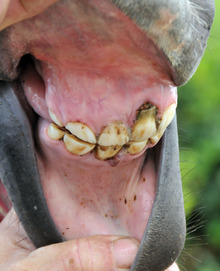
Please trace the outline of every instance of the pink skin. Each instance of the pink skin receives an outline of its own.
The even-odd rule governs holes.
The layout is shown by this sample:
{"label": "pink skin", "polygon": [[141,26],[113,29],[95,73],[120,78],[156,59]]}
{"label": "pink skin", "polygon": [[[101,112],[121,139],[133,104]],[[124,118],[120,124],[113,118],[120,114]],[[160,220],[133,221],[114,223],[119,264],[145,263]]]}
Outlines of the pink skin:
{"label": "pink skin", "polygon": [[[65,5],[58,4],[58,8],[17,24],[11,33],[11,42],[24,53],[30,53],[35,57],[34,65],[29,63],[27,68],[22,74],[20,79],[29,103],[40,116],[37,135],[37,155],[42,183],[49,209],[58,228],[67,240],[99,234],[132,236],[140,241],[149,218],[154,200],[156,188],[156,175],[153,158],[149,159],[144,163],[147,152],[142,152],[137,155],[126,155],[122,152],[112,161],[100,161],[94,158],[94,154],[88,154],[81,157],[68,153],[64,147],[63,142],[51,140],[47,134],[47,129],[51,121],[48,112],[48,108],[54,112],[64,125],[70,121],[78,121],[87,124],[98,136],[103,126],[116,120],[123,121],[128,128],[132,126],[138,108],[145,102],[150,102],[158,107],[160,116],[170,104],[177,102],[176,88],[173,83],[168,63],[164,56],[138,27],[109,2],[98,0],[89,1],[91,6],[88,10],[84,9],[83,4],[77,4],[73,1],[66,1]],[[174,265],[169,270],[176,270]],[[14,54],[20,54],[18,49]]]}
{"label": "pink skin", "polygon": [[[23,39],[23,43],[28,40],[26,47],[36,57],[35,65],[37,73],[30,63],[20,78],[27,97],[32,106],[41,117],[50,121],[47,107],[52,110],[64,125],[69,121],[78,121],[87,124],[98,136],[104,125],[116,121],[123,121],[127,127],[131,127],[136,117],[136,111],[144,102],[150,102],[158,106],[160,116],[168,106],[177,101],[176,88],[172,84],[166,60],[156,47],[136,25],[110,4],[106,1],[102,6],[99,1],[94,1],[98,10],[86,12],[83,6],[67,2],[66,6],[62,5],[48,16],[43,14],[30,21],[26,21],[16,26],[12,33],[11,38],[18,36]],[[68,153],[61,142],[51,140],[47,134],[48,121],[40,121],[38,131],[39,147],[43,154],[38,155],[42,182],[47,202],[51,213],[57,226],[67,239],[77,238],[97,234],[122,234],[131,236],[141,240],[145,228],[150,215],[155,195],[156,185],[156,176],[153,161],[149,160],[143,167],[146,152],[134,156],[124,155],[122,151],[117,157],[117,164],[96,160],[92,154],[79,157]],[[59,18],[60,11],[65,15],[60,26],[49,20],[54,16]],[[48,24],[52,25],[49,29]]]}
{"label": "pink skin", "polygon": [[[115,167],[105,161],[99,161],[91,154],[82,157],[74,156],[66,151],[60,142],[50,140],[47,135],[47,123],[40,123],[39,129],[41,147],[46,155],[44,158],[40,157],[41,175],[43,182],[44,190],[52,216],[65,238],[69,239],[83,237],[90,235],[100,234],[113,234],[128,235],[136,238],[140,240],[147,223],[150,214],[155,193],[155,175],[154,166],[151,160],[142,169],[144,154],[137,158],[126,161],[122,160]],[[77,223],[74,222],[77,216]],[[59,163],[62,158],[62,164]]]}

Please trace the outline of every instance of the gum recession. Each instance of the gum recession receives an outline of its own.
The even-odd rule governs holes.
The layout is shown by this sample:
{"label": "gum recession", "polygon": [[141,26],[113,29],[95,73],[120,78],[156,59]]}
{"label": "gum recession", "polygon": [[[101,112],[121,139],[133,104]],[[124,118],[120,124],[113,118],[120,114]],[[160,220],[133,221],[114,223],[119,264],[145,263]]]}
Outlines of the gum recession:
{"label": "gum recession", "polygon": [[[158,109],[158,117],[160,117],[169,105],[177,101],[177,96],[176,87],[169,85],[163,85],[160,83],[152,82],[147,75],[136,78],[134,74],[133,79],[127,78],[127,82],[123,80],[123,86],[121,86],[122,82],[118,77],[111,79],[102,74],[101,76],[89,73],[83,73],[73,70],[72,73],[68,72],[62,80],[71,81],[72,88],[60,89],[57,85],[54,91],[54,85],[45,87],[44,82],[39,74],[35,70],[32,64],[29,63],[26,68],[21,77],[21,82],[27,98],[30,104],[36,112],[43,118],[51,122],[48,112],[49,107],[52,110],[65,126],[70,121],[80,122],[88,125],[94,132],[98,136],[106,124],[116,121],[123,121],[127,127],[131,127],[135,121],[137,109],[145,102],[149,102],[155,105]],[[54,77],[53,73],[48,78]],[[50,96],[53,101],[51,103]],[[138,79],[138,85],[136,85]],[[45,101],[45,95],[47,99]]]}

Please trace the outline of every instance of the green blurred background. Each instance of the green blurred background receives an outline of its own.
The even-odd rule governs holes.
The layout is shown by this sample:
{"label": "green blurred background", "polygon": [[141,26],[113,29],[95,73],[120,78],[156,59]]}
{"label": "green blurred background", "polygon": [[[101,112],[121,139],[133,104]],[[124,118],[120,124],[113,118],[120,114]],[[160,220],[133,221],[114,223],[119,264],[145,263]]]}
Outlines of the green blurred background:
{"label": "green blurred background", "polygon": [[178,110],[178,117],[180,150],[181,170],[183,181],[183,185],[188,231],[186,245],[184,250],[180,257],[179,262],[181,270],[196,271],[220,271],[220,0],[216,0],[216,15],[205,55],[196,73],[189,83],[178,90],[179,99]]}

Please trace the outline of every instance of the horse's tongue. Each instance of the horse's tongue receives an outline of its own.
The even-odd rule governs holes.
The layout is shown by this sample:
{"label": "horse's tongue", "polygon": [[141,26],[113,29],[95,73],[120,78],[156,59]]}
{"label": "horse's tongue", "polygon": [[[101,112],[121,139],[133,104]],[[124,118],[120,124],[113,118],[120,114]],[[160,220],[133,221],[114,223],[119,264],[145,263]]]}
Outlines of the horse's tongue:
{"label": "horse's tongue", "polygon": [[[28,235],[35,245],[38,247],[61,241],[63,240],[55,227],[48,210],[41,185],[35,158],[32,134],[28,120],[21,105],[21,92],[17,95],[17,84],[1,83],[0,102],[1,118],[1,126],[0,139],[1,143],[0,158],[0,173],[16,211]],[[132,270],[163,270],[171,264],[178,256],[183,246],[185,235],[185,224],[181,183],[179,167],[178,144],[176,121],[174,120],[165,133],[160,146],[157,146],[158,150],[158,163],[157,167],[158,175],[158,184],[156,196],[151,216],[144,234],[139,251],[135,260]]]}

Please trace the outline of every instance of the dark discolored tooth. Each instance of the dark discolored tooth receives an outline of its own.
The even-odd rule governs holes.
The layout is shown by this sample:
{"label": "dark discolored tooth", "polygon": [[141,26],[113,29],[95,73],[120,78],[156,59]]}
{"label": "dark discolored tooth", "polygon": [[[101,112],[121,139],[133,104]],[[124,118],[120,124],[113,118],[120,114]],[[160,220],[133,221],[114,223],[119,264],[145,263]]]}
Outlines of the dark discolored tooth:
{"label": "dark discolored tooth", "polygon": [[167,128],[163,137],[159,144],[153,149],[158,151],[157,164],[157,170],[158,174],[157,181],[157,191],[150,218],[146,228],[136,257],[130,271],[162,271],[169,267],[178,257],[184,246],[186,232],[185,217],[183,198],[181,176],[179,166],[179,154],[177,128],[176,118],[174,118],[170,125]]}
{"label": "dark discolored tooth", "polygon": [[97,146],[96,153],[96,155],[95,153],[97,159],[102,160],[106,160],[113,157],[114,156],[121,150],[123,146]]}
{"label": "dark discolored tooth", "polygon": [[148,142],[148,140],[144,140],[146,141],[129,142],[128,145],[127,143],[128,147],[127,149],[128,153],[132,154],[136,154],[142,151],[146,146]]}
{"label": "dark discolored tooth", "polygon": [[8,83],[0,81],[0,138],[0,176],[7,190],[15,210],[29,237],[37,248],[39,247],[63,241],[63,237],[59,233],[56,228],[48,210],[43,191],[38,171],[37,164],[34,152],[34,144],[30,124],[25,113],[23,108],[27,107],[27,103],[25,106],[20,102],[23,100],[23,92],[16,83]]}
{"label": "dark discolored tooth", "polygon": [[130,141],[142,141],[147,140],[151,137],[155,135],[157,130],[155,121],[157,108],[154,105],[152,108],[140,110],[139,115],[132,128],[131,137],[130,136]]}
{"label": "dark discolored tooth", "polygon": [[125,144],[129,141],[129,137],[127,129],[124,123],[120,121],[116,121],[112,123],[111,123],[104,128],[100,135],[98,140],[98,144],[101,146],[112,146],[121,145],[121,146]]}

